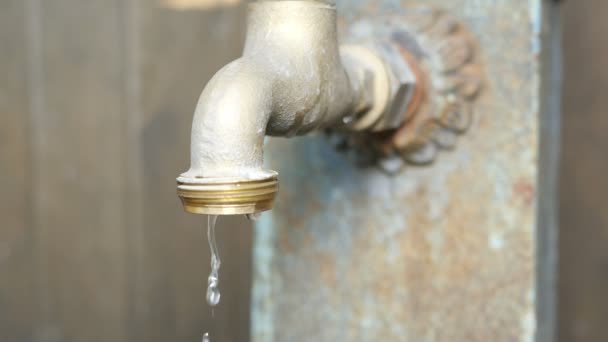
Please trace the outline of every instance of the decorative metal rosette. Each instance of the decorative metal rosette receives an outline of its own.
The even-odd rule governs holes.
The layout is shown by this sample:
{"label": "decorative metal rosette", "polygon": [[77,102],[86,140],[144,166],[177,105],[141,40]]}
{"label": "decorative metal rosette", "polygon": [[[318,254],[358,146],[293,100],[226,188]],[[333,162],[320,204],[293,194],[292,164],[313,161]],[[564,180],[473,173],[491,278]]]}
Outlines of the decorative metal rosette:
{"label": "decorative metal rosette", "polygon": [[354,21],[348,28],[347,39],[357,42],[363,42],[381,39],[396,45],[416,76],[416,82],[410,92],[404,123],[399,128],[381,131],[327,132],[331,140],[339,150],[344,151],[359,165],[377,165],[389,173],[399,172],[407,165],[427,165],[435,160],[440,150],[449,150],[455,147],[459,136],[468,130],[472,121],[475,102],[482,88],[483,82],[482,69],[475,41],[462,22],[442,10],[430,7],[416,7],[406,11],[407,15],[394,16],[386,14],[367,15]]}

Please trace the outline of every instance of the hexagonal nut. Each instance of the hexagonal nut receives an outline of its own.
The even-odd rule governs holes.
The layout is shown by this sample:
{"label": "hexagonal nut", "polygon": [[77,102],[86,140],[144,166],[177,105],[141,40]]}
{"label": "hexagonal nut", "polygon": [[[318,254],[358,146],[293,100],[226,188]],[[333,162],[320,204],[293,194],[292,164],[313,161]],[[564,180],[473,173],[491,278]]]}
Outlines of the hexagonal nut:
{"label": "hexagonal nut", "polygon": [[349,129],[356,130],[381,131],[395,129],[401,126],[407,118],[407,111],[414,97],[416,88],[416,74],[400,47],[388,42],[377,42],[369,44],[341,46],[341,54],[344,65],[352,81],[355,92],[360,94],[359,102],[356,107],[356,116],[347,117],[345,123]]}
{"label": "hexagonal nut", "polygon": [[386,65],[387,72],[389,75],[389,82],[390,102],[382,119],[374,126],[374,130],[386,130],[399,128],[407,120],[408,109],[414,100],[417,84],[419,84],[414,68],[399,47],[390,43],[386,43],[378,46],[378,51],[381,55]]}
{"label": "hexagonal nut", "polygon": [[374,125],[381,120],[391,101],[391,97],[389,89],[390,79],[386,64],[376,50],[365,45],[343,45],[340,49],[343,64],[351,81],[354,91],[359,96],[354,115],[348,117],[344,122],[349,129],[354,131],[371,130]]}

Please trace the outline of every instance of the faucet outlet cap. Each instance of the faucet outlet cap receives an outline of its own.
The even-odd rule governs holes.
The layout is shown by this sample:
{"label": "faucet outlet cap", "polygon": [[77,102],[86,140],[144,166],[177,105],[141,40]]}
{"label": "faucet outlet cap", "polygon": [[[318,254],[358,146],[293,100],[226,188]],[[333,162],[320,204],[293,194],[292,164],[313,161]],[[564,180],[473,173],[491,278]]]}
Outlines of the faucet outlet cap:
{"label": "faucet outlet cap", "polygon": [[196,179],[196,182],[187,182],[182,178],[178,180],[178,185],[177,192],[183,204],[185,211],[194,214],[221,215],[241,215],[258,213],[272,209],[274,200],[278,192],[278,179],[275,175],[268,178],[251,180],[231,178],[212,178]]}

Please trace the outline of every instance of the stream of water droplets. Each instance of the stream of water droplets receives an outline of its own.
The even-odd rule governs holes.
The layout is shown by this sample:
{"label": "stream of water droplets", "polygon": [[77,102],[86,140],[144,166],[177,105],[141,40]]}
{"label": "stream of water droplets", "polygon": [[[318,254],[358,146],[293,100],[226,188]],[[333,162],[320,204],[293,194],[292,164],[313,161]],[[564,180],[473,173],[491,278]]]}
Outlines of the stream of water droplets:
{"label": "stream of water droplets", "polygon": [[[215,228],[218,216],[209,214],[207,224],[207,236],[210,249],[211,259],[211,270],[208,279],[208,285],[206,295],[207,302],[212,308],[212,317],[213,315],[213,308],[219,304],[221,295],[219,288],[219,271],[221,263],[215,236]],[[254,221],[259,220],[261,213],[252,214],[246,215],[249,220]],[[206,332],[203,337],[202,342],[210,342],[209,332]]]}
{"label": "stream of water droplets", "polygon": [[[209,215],[207,223],[207,237],[210,249],[211,259],[211,270],[208,279],[208,285],[206,295],[207,302],[212,308],[212,317],[213,315],[213,308],[219,304],[221,295],[219,289],[219,270],[221,263],[215,236],[215,228],[218,216],[213,215]],[[206,332],[203,337],[202,342],[210,342],[209,332]]]}
{"label": "stream of water droplets", "polygon": [[217,216],[213,215],[208,216],[207,235],[211,256],[211,271],[208,280],[208,286],[206,296],[207,303],[213,307],[219,304],[221,295],[219,289],[219,270],[221,263],[215,236],[215,227],[217,220]]}

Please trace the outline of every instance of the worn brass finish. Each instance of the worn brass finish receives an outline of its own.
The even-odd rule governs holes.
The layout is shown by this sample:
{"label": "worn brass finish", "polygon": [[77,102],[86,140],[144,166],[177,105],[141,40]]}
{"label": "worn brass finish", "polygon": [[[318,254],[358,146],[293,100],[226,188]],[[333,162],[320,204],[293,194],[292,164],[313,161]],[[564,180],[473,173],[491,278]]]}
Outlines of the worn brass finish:
{"label": "worn brass finish", "polygon": [[217,179],[205,183],[191,184],[180,182],[178,180],[178,188],[177,193],[181,200],[186,211],[195,214],[222,215],[227,215],[250,214],[270,210],[278,191],[278,180],[276,176],[259,180],[240,181],[236,179]]}
{"label": "worn brass finish", "polygon": [[[266,135],[290,137],[333,127],[345,130],[354,130],[347,124],[356,119],[365,117],[369,110],[381,114],[389,112],[400,79],[391,68],[390,63],[381,63],[386,54],[380,50],[371,50],[365,55],[358,54],[359,49],[338,46],[336,6],[318,1],[258,1],[250,4],[249,9],[246,41],[243,56],[221,69],[206,86],[196,107],[192,129],[190,169],[178,178],[178,193],[182,200],[186,211],[199,214],[247,214],[270,209],[277,190],[276,172],[263,169],[264,139]],[[399,127],[405,118],[384,119],[381,115],[376,115],[383,126]],[[399,92],[400,96],[407,98],[407,92]]]}

